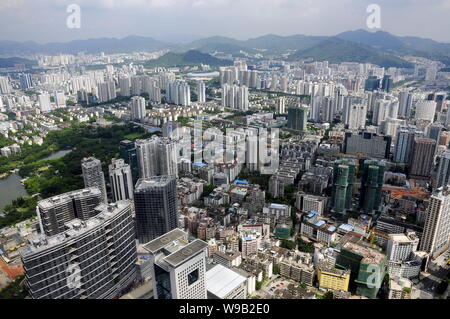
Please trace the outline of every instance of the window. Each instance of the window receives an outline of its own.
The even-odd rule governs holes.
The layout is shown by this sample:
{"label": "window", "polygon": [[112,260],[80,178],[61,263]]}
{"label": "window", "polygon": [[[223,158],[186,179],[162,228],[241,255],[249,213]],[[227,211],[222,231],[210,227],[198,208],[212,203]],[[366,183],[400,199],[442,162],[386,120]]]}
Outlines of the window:
{"label": "window", "polygon": [[197,268],[196,270],[195,270],[188,274],[188,284],[189,286],[193,284],[197,281],[198,281],[199,277],[199,272]]}

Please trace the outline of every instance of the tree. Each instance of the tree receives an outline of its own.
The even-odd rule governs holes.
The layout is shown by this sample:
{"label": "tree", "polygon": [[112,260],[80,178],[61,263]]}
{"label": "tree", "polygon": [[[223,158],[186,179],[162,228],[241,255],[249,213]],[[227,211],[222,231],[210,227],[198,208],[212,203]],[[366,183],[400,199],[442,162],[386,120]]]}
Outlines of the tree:
{"label": "tree", "polygon": [[287,249],[292,250],[296,248],[296,243],[294,241],[283,239],[280,246]]}

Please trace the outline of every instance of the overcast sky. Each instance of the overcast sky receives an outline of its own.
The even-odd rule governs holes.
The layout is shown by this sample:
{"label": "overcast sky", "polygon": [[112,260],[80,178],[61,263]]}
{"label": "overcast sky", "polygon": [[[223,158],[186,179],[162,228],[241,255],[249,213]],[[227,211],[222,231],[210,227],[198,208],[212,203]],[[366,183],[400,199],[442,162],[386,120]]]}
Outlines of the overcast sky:
{"label": "overcast sky", "polygon": [[[369,14],[365,12],[368,5],[374,3],[381,7],[381,29],[397,35],[410,35],[431,38],[439,41],[450,42],[450,0],[218,0],[0,0],[0,40],[35,41],[43,43],[56,41],[63,42],[78,39],[105,37],[124,37],[130,35],[152,36],[159,38],[173,34],[195,35],[203,37],[217,35],[246,39],[266,34],[290,35],[295,34],[318,35],[333,35],[345,31],[366,28],[366,20]],[[66,11],[68,4],[80,4],[81,12],[81,29],[68,29],[65,21],[69,15]]]}

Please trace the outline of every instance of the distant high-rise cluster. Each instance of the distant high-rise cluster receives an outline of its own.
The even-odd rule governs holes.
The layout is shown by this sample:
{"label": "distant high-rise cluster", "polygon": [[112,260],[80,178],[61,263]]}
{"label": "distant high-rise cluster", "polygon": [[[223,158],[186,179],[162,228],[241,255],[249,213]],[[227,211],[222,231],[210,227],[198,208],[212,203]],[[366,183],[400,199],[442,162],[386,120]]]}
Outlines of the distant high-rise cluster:
{"label": "distant high-rise cluster", "polygon": [[222,87],[222,106],[240,110],[247,111],[249,107],[248,88],[245,86],[241,86],[224,84]]}
{"label": "distant high-rise cluster", "polygon": [[191,104],[191,98],[190,87],[188,83],[179,81],[173,81],[175,82],[171,82],[167,83],[166,90],[166,101],[171,104],[174,104],[184,106],[190,106]]}

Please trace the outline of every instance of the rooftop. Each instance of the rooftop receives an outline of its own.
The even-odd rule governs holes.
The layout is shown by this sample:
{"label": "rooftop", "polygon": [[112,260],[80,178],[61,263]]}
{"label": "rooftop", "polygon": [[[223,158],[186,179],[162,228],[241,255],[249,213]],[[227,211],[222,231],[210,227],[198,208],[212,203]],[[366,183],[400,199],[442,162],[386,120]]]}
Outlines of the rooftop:
{"label": "rooftop", "polygon": [[220,298],[224,298],[231,292],[238,287],[247,280],[245,277],[230,269],[219,264],[214,267],[206,272],[206,285],[207,291],[211,293]]}

